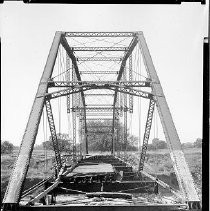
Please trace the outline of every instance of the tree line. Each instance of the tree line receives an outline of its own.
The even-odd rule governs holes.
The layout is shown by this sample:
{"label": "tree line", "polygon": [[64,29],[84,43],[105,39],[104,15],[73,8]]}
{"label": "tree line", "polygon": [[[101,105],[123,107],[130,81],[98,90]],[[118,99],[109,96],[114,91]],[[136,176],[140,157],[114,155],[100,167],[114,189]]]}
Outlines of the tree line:
{"label": "tree line", "polygon": [[[93,122],[88,124],[94,129],[92,130],[98,132],[88,137],[89,146],[88,144],[89,151],[111,151],[112,144],[112,136],[104,132],[111,132],[111,128],[103,127],[108,125],[108,122]],[[122,151],[124,150],[129,151],[137,151],[138,149],[137,144],[138,146],[138,138],[134,136],[127,132],[127,140],[125,144],[123,137],[123,132],[124,130],[122,124],[118,125],[119,129],[119,140],[115,135],[115,149]],[[70,139],[68,134],[62,133],[57,133],[57,137],[59,149],[60,152],[65,152],[72,153],[72,140]],[[154,138],[151,144],[148,144],[147,151],[153,150],[164,149],[168,148],[166,142],[157,138]],[[8,141],[1,141],[1,154],[9,154],[13,152],[17,147]],[[195,142],[182,143],[182,149],[191,148],[202,148],[202,138],[197,138]],[[52,136],[50,136],[48,141],[43,142],[41,145],[36,145],[34,149],[40,149],[53,150]],[[76,147],[77,151],[80,147],[77,142]]]}

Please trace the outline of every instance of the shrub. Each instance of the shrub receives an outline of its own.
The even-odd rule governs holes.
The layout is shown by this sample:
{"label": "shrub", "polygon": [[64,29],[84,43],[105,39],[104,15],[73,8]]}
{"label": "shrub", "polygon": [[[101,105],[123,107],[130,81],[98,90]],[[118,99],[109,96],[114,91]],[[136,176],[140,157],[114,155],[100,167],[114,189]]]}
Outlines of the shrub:
{"label": "shrub", "polygon": [[11,154],[14,148],[14,145],[11,143],[7,141],[3,141],[5,142],[1,143],[1,154]]}
{"label": "shrub", "polygon": [[155,138],[152,140],[152,144],[155,148],[156,149],[163,149],[167,148],[167,145],[165,141],[161,140],[157,139],[159,138]]}
{"label": "shrub", "polygon": [[197,138],[195,142],[194,143],[194,147],[201,148],[202,146],[202,139],[201,138]]}

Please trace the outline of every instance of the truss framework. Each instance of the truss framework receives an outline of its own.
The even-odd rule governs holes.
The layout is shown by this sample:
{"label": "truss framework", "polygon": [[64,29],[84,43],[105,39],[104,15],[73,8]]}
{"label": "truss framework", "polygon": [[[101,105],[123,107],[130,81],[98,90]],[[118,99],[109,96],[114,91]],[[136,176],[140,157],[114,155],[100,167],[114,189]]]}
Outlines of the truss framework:
{"label": "truss framework", "polygon": [[[6,204],[15,204],[19,203],[24,182],[28,169],[31,156],[34,145],[43,108],[45,103],[47,110],[51,133],[55,135],[53,138],[56,146],[56,134],[50,104],[50,100],[59,97],[74,94],[78,106],[83,106],[83,110],[76,112],[83,124],[84,130],[84,134],[86,154],[88,153],[88,135],[92,131],[87,131],[86,116],[100,117],[101,120],[103,116],[112,116],[112,129],[110,134],[112,135],[112,153],[114,153],[116,143],[114,142],[116,125],[116,120],[119,119],[120,113],[116,108],[129,94],[129,107],[132,112],[132,100],[131,96],[138,96],[150,99],[150,104],[144,142],[146,147],[148,139],[148,133],[151,127],[152,116],[154,109],[154,102],[156,104],[166,139],[168,145],[180,188],[183,194],[183,199],[189,202],[199,202],[199,198],[195,188],[194,183],[183,153],[181,149],[181,144],[167,103],[158,77],[151,58],[145,39],[142,32],[56,32],[38,89],[31,111],[21,145],[19,154],[9,181],[3,203]],[[113,82],[107,81],[105,83],[101,81],[97,82],[93,81],[92,82],[82,81],[78,65],[79,58],[76,58],[74,54],[77,51],[91,51],[99,53],[103,51],[119,51],[125,54],[120,60],[121,64],[117,77],[117,81]],[[92,89],[106,89],[114,91],[113,112],[111,113],[106,112],[102,113],[86,113],[86,105],[84,92]],[[70,47],[67,40],[68,37],[100,37],[128,37],[132,38],[129,47],[115,47],[111,46],[105,47],[83,47],[79,46]],[[148,81],[144,82],[121,81],[127,62],[128,58],[131,58],[133,49],[139,45],[149,79]],[[66,51],[73,65],[77,80],[72,82],[68,81],[60,82],[50,81],[60,43]],[[49,87],[67,87],[67,89],[52,93],[48,93]],[[151,87],[152,92],[145,92],[132,88],[135,87]],[[147,148],[141,149],[144,151],[140,163],[140,171]],[[57,162],[59,166],[59,151],[55,145],[55,154],[57,152]],[[132,60],[129,60],[130,64],[129,70],[131,70]],[[129,80],[132,80],[132,76],[130,73]],[[125,96],[119,98],[119,91],[121,96]]]}

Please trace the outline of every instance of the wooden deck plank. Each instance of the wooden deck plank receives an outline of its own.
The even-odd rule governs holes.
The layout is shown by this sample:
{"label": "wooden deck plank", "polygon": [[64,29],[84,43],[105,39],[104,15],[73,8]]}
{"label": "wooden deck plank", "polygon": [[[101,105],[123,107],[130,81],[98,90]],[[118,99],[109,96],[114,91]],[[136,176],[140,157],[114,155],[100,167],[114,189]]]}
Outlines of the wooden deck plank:
{"label": "wooden deck plank", "polygon": [[75,168],[72,172],[66,175],[68,177],[78,174],[84,174],[99,173],[97,174],[106,173],[114,173],[115,171],[112,165],[110,164],[106,164],[102,163],[97,165],[93,164],[95,165],[80,165]]}

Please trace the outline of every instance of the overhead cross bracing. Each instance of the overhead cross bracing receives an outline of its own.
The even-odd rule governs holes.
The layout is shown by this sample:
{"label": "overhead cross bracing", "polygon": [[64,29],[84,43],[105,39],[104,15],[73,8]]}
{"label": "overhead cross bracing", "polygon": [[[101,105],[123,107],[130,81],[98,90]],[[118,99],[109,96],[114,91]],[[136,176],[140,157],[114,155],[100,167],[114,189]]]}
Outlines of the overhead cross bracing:
{"label": "overhead cross bracing", "polygon": [[[150,133],[155,105],[158,111],[165,136],[179,184],[184,200],[190,202],[200,202],[194,186],[193,180],[181,149],[181,144],[165,97],[145,40],[142,32],[57,32],[55,36],[39,86],[22,141],[18,158],[11,176],[4,200],[4,204],[15,204],[19,202],[22,188],[26,176],[40,121],[44,105],[47,109],[49,124],[57,165],[57,172],[62,170],[56,133],[62,131],[63,122],[61,118],[63,112],[61,104],[64,98],[66,107],[65,111],[68,117],[68,134],[71,139],[70,142],[71,152],[75,160],[81,155],[85,156],[89,154],[90,136],[96,134],[101,137],[108,133],[111,147],[110,151],[114,156],[117,152],[117,144],[121,139],[125,151],[127,146],[129,131],[132,131],[131,124],[132,115],[134,112],[134,97],[139,97],[147,102],[149,106],[146,118],[143,124],[146,125],[143,137],[139,160],[139,174],[143,170],[147,147],[150,136]],[[109,125],[108,130],[100,131],[95,127],[94,132],[91,128],[89,122],[96,122],[97,120]],[[58,113],[58,117],[52,115],[53,107],[57,101]],[[120,130],[120,124],[123,125],[123,130]],[[54,185],[58,185],[57,180]]]}

